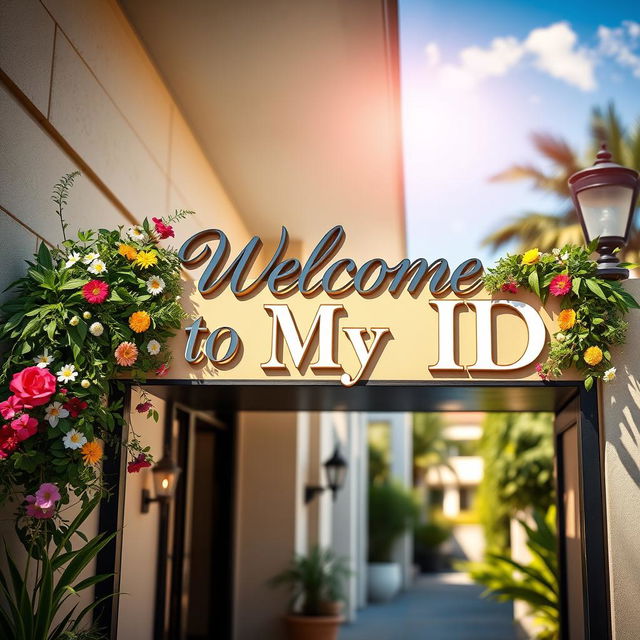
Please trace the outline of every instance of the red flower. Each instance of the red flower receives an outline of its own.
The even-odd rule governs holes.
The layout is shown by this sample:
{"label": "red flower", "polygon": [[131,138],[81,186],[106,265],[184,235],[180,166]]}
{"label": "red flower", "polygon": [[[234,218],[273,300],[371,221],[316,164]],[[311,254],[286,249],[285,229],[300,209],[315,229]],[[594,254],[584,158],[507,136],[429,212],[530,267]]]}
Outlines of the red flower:
{"label": "red flower", "polygon": [[88,406],[87,402],[76,397],[71,397],[62,405],[69,413],[72,418],[77,418],[81,412],[85,410]]}
{"label": "red flower", "polygon": [[549,376],[543,370],[542,364],[538,363],[535,368],[540,378],[545,381],[549,379]]}
{"label": "red flower", "polygon": [[129,473],[137,473],[143,468],[151,467],[151,463],[147,459],[145,453],[140,453],[134,461],[128,463],[127,469]]}
{"label": "red flower", "polygon": [[169,370],[169,366],[165,363],[164,363],[154,372],[158,376],[165,376]]}
{"label": "red flower", "polygon": [[515,294],[518,292],[518,288],[515,282],[513,281],[512,281],[504,283],[501,287],[501,291]]}
{"label": "red flower", "polygon": [[14,395],[9,397],[8,399],[0,403],[0,413],[5,420],[9,420],[15,417],[16,414],[22,409],[23,405],[22,401]]}
{"label": "red flower", "polygon": [[165,239],[171,237],[175,237],[174,231],[171,226],[166,224],[159,218],[153,217],[152,220],[154,222],[156,231],[159,235],[161,239]]}
{"label": "red flower", "polygon": [[15,430],[8,425],[4,425],[0,430],[0,459],[5,459],[17,448],[19,441]]}
{"label": "red flower", "polygon": [[23,414],[18,418],[14,419],[11,423],[11,427],[16,433],[18,441],[26,440],[37,433],[38,421],[27,414]]}
{"label": "red flower", "polygon": [[153,406],[151,402],[148,401],[143,403],[139,403],[136,407],[136,411],[139,413],[145,413],[150,410]]}
{"label": "red flower", "polygon": [[109,284],[100,280],[93,280],[82,286],[82,294],[86,301],[92,304],[101,304],[109,297]]}
{"label": "red flower", "polygon": [[47,403],[55,392],[56,388],[56,379],[54,375],[50,373],[48,369],[35,366],[30,366],[13,375],[9,388],[27,409]]}
{"label": "red flower", "polygon": [[555,296],[563,296],[570,292],[572,287],[572,280],[568,275],[564,274],[559,274],[554,277],[551,281],[549,287],[550,293]]}

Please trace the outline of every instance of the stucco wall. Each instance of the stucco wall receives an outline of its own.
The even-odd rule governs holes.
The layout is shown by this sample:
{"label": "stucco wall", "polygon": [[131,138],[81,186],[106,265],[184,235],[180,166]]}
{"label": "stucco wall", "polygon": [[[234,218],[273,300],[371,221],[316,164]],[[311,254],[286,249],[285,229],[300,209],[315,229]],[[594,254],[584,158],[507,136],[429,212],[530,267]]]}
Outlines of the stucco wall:
{"label": "stucco wall", "polygon": [[[0,290],[24,273],[24,260],[30,258],[40,240],[53,244],[61,240],[60,227],[49,195],[61,176],[78,168],[83,174],[76,182],[65,214],[71,233],[85,227],[129,225],[147,216],[161,216],[177,208],[197,210],[197,214],[180,225],[178,241],[202,228],[222,226],[236,247],[248,241],[249,233],[195,139],[176,104],[116,2],[108,0],[0,0],[0,210],[0,236],[2,243]],[[126,502],[123,589],[136,597],[122,598],[120,629],[128,629],[121,637],[151,638],[154,583],[156,520],[154,512],[142,517],[138,503],[144,475],[130,479]],[[136,425],[158,454],[160,427],[153,423]],[[10,508],[0,514],[2,536],[12,542]],[[97,517],[87,525],[87,534],[97,529]],[[126,536],[127,531],[136,531],[136,536]],[[90,589],[83,598],[91,598]]]}
{"label": "stucco wall", "polygon": [[[632,311],[629,315],[629,329],[626,345],[611,352],[617,369],[617,379],[602,386],[603,400],[601,408],[604,433],[605,488],[609,554],[610,594],[612,606],[613,637],[617,640],[637,640],[640,628],[640,550],[638,545],[640,525],[640,311]],[[626,289],[640,301],[640,279],[626,282]]]}

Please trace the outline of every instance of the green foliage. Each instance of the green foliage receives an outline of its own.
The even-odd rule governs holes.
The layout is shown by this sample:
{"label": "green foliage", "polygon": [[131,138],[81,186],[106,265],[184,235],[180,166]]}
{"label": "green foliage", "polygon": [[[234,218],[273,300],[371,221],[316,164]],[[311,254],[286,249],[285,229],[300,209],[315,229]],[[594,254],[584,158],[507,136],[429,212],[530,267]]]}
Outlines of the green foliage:
{"label": "green foliage", "polygon": [[414,413],[412,435],[413,445],[414,485],[419,484],[425,473],[432,467],[443,466],[450,467],[448,460],[448,443],[442,434],[443,428],[442,416],[438,413]]}
{"label": "green foliage", "polygon": [[421,549],[436,549],[450,537],[452,532],[452,526],[448,523],[432,521],[427,523],[421,523],[414,527],[414,547],[416,550]]}
{"label": "green foliage", "polygon": [[[0,574],[0,588],[3,604],[0,608],[0,637],[18,640],[98,640],[106,637],[93,627],[83,628],[83,624],[95,607],[103,601],[114,596],[106,596],[78,610],[79,593],[109,578],[111,574],[95,575],[85,579],[79,579],[80,574],[116,534],[102,533],[89,541],[79,530],[99,502],[100,495],[96,494],[92,499],[85,498],[84,505],[74,520],[66,526],[56,529],[49,520],[34,521],[29,518],[20,531],[20,536],[27,539],[29,555],[21,572],[5,546],[8,571]],[[58,621],[54,622],[63,605],[68,608],[68,613]],[[50,542],[54,545],[51,553]]]}
{"label": "green foliage", "polygon": [[418,509],[411,492],[392,482],[383,482],[369,486],[368,520],[369,560],[373,562],[386,562],[390,561],[393,544],[402,534],[411,529],[418,517]]}
{"label": "green foliage", "polygon": [[538,510],[533,515],[536,526],[532,527],[520,520],[527,535],[527,545],[532,558],[530,563],[524,564],[512,560],[507,554],[488,553],[485,561],[480,563],[466,563],[466,568],[475,581],[488,587],[483,595],[502,601],[515,600],[525,601],[530,607],[541,630],[536,637],[540,640],[557,640],[559,636],[560,609],[559,600],[559,572],[556,548],[557,544],[555,530],[555,508],[550,508],[544,518]]}
{"label": "green foliage", "polygon": [[314,546],[307,556],[297,554],[287,569],[270,580],[270,585],[276,587],[286,587],[291,594],[290,605],[291,611],[298,611],[307,616],[316,616],[323,615],[323,604],[345,601],[344,582],[351,574],[347,560],[336,556],[332,550]]}
{"label": "green foliage", "polygon": [[[552,281],[558,276],[570,277],[570,290],[561,296],[561,309],[575,312],[575,323],[564,327],[559,318],[559,330],[554,334],[546,362],[540,364],[539,373],[544,380],[552,376],[559,377],[567,369],[574,366],[585,376],[585,387],[589,390],[597,378],[608,380],[611,374],[615,375],[610,350],[611,346],[624,343],[627,327],[624,315],[631,309],[640,308],[637,302],[618,282],[597,278],[597,263],[590,258],[597,243],[595,239],[588,247],[566,245],[549,253],[538,254],[537,249],[521,254],[509,255],[502,259],[484,275],[484,284],[491,293],[504,292],[508,286],[522,287],[535,293],[544,303],[553,291]],[[588,349],[595,350],[597,355],[594,361],[587,352]]]}
{"label": "green foliage", "polygon": [[[27,262],[26,274],[9,286],[14,296],[0,307],[0,340],[5,348],[0,373],[0,402],[10,397],[9,384],[13,376],[27,367],[33,367],[39,356],[46,355],[53,360],[45,366],[54,377],[65,365],[73,365],[77,375],[67,381],[57,380],[54,394],[45,405],[23,410],[39,424],[38,433],[2,452],[0,468],[0,503],[8,498],[21,500],[20,494],[33,492],[44,481],[56,484],[62,495],[61,505],[68,503],[71,495],[98,488],[101,482],[99,466],[83,458],[82,450],[65,447],[63,437],[73,428],[90,442],[100,440],[110,447],[121,446],[117,436],[122,419],[122,402],[106,400],[123,387],[117,376],[127,375],[137,382],[143,382],[147,374],[170,360],[167,341],[181,326],[184,313],[177,299],[181,292],[180,264],[176,251],[158,246],[158,238],[153,226],[145,219],[141,227],[78,231],[76,239],[66,239],[59,247],[48,247],[43,241],[32,260]],[[57,402],[63,405],[70,401],[87,404],[75,415],[61,416],[57,423],[48,421],[45,415],[47,405]],[[53,198],[64,230],[63,210],[77,172],[66,176],[55,186]],[[137,345],[138,357],[133,367],[120,367],[113,352],[124,341]],[[109,296],[103,303],[89,302],[83,291],[83,286],[94,279],[109,286]],[[141,310],[149,314],[150,326],[146,331],[135,332],[129,322],[130,315]],[[135,435],[125,446],[133,457],[143,452],[149,460],[149,448],[142,445]],[[148,282],[152,276],[160,277],[165,284],[159,294],[151,295]],[[160,342],[160,352],[154,355],[148,349],[151,339]],[[148,267],[136,260],[138,254],[152,256]],[[1,419],[0,428],[10,429]],[[175,214],[183,218],[188,212]]]}
{"label": "green foliage", "polygon": [[54,186],[52,199],[56,205],[56,213],[60,220],[63,238],[63,240],[66,240],[66,230],[68,226],[65,221],[63,213],[64,207],[67,203],[68,195],[76,177],[80,175],[80,171],[74,171],[63,176],[59,182]]}
{"label": "green foliage", "polygon": [[[625,128],[612,102],[605,111],[597,107],[592,112],[589,141],[583,158],[562,139],[553,135],[538,133],[532,135],[533,145],[550,169],[545,170],[530,163],[516,164],[492,178],[492,181],[529,181],[536,190],[555,196],[560,207],[558,213],[527,212],[516,217],[486,238],[484,242],[496,248],[515,242],[519,252],[536,245],[545,251],[567,244],[581,244],[583,236],[581,228],[571,202],[568,179],[573,173],[593,163],[598,149],[602,143],[606,143],[616,162],[640,171],[640,122]],[[624,250],[625,260],[640,262],[640,232],[636,224],[631,231],[629,243]]]}
{"label": "green foliage", "polygon": [[545,413],[491,413],[486,416],[483,427],[483,433],[480,443],[480,451],[484,461],[484,474],[479,489],[478,506],[488,548],[503,549],[508,546],[509,522],[519,511],[532,507],[544,512],[554,503],[553,466],[554,455],[553,444],[553,415]]}
{"label": "green foliage", "polygon": [[386,482],[389,478],[389,464],[385,452],[378,446],[372,443],[369,443],[368,448],[368,464],[369,484]]}

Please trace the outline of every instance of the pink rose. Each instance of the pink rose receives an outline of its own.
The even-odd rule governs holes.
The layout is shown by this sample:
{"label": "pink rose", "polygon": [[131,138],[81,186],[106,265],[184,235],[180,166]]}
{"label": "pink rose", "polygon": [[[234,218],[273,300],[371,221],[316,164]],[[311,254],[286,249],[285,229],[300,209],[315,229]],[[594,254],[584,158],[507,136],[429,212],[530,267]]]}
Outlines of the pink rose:
{"label": "pink rose", "polygon": [[147,401],[147,402],[137,404],[136,407],[136,411],[139,413],[145,413],[149,411],[153,406],[151,402]]}
{"label": "pink rose", "polygon": [[13,375],[9,387],[15,395],[24,405],[27,409],[42,405],[47,403],[55,392],[56,388],[56,377],[46,368],[42,368],[35,366],[30,366]]}
{"label": "pink rose", "polygon": [[16,414],[22,409],[23,405],[22,401],[14,395],[9,397],[8,399],[0,403],[0,413],[5,420],[9,420],[15,417]]}
{"label": "pink rose", "polygon": [[38,422],[36,419],[31,417],[27,414],[22,414],[20,417],[15,419],[11,422],[11,426],[16,433],[16,437],[20,441],[26,440],[37,433]]}

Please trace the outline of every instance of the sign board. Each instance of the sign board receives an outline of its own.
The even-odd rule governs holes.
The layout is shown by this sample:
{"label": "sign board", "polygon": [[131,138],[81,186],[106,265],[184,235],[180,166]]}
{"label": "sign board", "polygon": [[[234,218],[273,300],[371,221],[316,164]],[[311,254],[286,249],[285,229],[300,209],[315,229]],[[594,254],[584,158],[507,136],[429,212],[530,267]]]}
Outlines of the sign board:
{"label": "sign board", "polygon": [[556,330],[555,318],[560,308],[552,304],[542,307],[537,297],[529,293],[490,295],[481,287],[482,264],[475,257],[451,268],[445,260],[404,260],[393,266],[376,257],[361,264],[339,253],[346,239],[343,228],[336,226],[323,237],[305,262],[286,257],[288,234],[285,228],[273,253],[265,257],[260,239],[255,237],[235,255],[223,231],[205,230],[189,238],[180,249],[180,258],[190,279],[184,283],[183,306],[189,317],[184,328],[171,342],[173,357],[168,378],[177,380],[222,381],[331,381],[348,387],[368,380],[416,383],[433,380],[537,380],[535,365],[545,359],[549,334]]}

